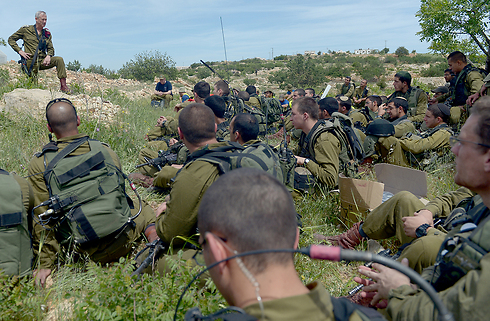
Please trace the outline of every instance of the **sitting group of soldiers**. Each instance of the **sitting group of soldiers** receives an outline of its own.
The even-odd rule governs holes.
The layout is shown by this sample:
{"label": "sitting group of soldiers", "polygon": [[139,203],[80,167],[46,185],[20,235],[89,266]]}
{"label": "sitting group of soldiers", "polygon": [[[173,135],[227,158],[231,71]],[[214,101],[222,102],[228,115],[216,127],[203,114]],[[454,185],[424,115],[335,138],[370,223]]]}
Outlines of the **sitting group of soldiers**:
{"label": "sitting group of soldiers", "polygon": [[[227,259],[241,253],[260,250],[293,250],[298,247],[300,222],[293,203],[294,192],[313,192],[319,187],[335,188],[341,173],[351,176],[357,173],[356,162],[370,158],[407,166],[423,164],[416,156],[429,149],[439,153],[451,143],[456,163],[455,182],[462,187],[456,191],[442,195],[425,205],[408,192],[399,193],[381,205],[343,234],[332,236],[316,235],[323,242],[352,250],[365,239],[382,239],[395,236],[404,244],[398,259],[421,274],[439,292],[439,296],[458,320],[483,319],[487,313],[484,302],[488,293],[488,244],[490,176],[490,98],[482,97],[490,83],[487,76],[477,93],[455,86],[453,102],[464,101],[465,117],[459,136],[454,136],[450,127],[451,109],[444,103],[429,104],[426,94],[411,86],[411,76],[406,72],[397,72],[394,81],[395,92],[383,103],[381,97],[370,95],[363,98],[364,107],[354,112],[351,99],[343,95],[321,99],[301,89],[294,90],[290,110],[257,94],[255,86],[234,95],[225,81],[217,81],[212,97],[210,85],[203,81],[194,85],[194,100],[178,105],[178,118],[160,117],[155,128],[148,135],[150,147],[139,152],[140,172],[129,177],[141,185],[163,189],[168,196],[155,212],[139,197],[133,202],[126,192],[125,176],[117,155],[107,145],[78,132],[80,117],[69,99],[59,98],[47,103],[46,114],[48,130],[56,136],[30,161],[27,180],[0,169],[1,195],[11,206],[3,207],[0,215],[1,231],[15,231],[15,240],[8,241],[9,247],[0,254],[0,269],[10,275],[29,275],[33,267],[35,281],[42,285],[61,262],[61,248],[87,256],[93,261],[105,264],[130,254],[133,243],[145,236],[149,243],[158,242],[164,246],[166,255],[155,256],[154,264],[146,269],[168,272],[165,257],[182,249],[184,261],[202,255],[206,265],[219,264],[210,270],[210,276],[227,301],[257,319],[347,319],[351,320],[384,319],[377,312],[345,300],[332,298],[318,281],[304,286],[296,272],[292,253],[272,253]],[[369,299],[371,306],[384,308],[391,319],[432,320],[438,313],[426,293],[410,283],[409,279],[394,270],[374,264],[374,270],[363,268],[359,271],[371,280],[356,278],[364,287],[361,297]],[[269,135],[268,127],[278,125],[283,127],[283,143],[277,148],[260,141],[258,137]],[[298,139],[297,147],[291,154],[286,143],[289,135]],[[175,158],[164,153],[174,147]],[[449,55],[450,66],[458,63]],[[33,255],[37,263],[31,265]]]}

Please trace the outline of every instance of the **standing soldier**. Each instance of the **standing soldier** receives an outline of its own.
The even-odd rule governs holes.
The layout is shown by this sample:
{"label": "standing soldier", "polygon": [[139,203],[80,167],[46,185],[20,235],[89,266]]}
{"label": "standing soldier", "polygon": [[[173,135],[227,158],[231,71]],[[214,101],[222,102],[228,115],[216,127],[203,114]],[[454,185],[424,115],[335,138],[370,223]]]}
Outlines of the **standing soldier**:
{"label": "standing soldier", "polygon": [[[9,37],[8,42],[12,49],[18,53],[25,61],[25,65],[26,69],[24,69],[28,76],[32,76],[36,78],[39,70],[43,70],[52,68],[56,66],[57,71],[57,75],[60,80],[60,90],[65,93],[70,92],[66,84],[66,78],[67,76],[64,61],[62,57],[54,56],[55,51],[52,41],[52,36],[49,29],[45,28],[47,20],[47,14],[43,11],[38,11],[35,15],[36,24],[23,26],[16,32]],[[21,39],[24,41],[24,51],[18,46],[17,41]]]}

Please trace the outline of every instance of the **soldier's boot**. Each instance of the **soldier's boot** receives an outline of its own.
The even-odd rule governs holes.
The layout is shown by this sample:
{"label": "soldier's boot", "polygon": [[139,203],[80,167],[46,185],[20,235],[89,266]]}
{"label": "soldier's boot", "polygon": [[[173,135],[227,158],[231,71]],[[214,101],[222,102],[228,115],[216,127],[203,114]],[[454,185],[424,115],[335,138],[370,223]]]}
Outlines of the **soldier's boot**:
{"label": "soldier's boot", "polygon": [[149,225],[146,229],[144,233],[149,243],[150,243],[159,238],[157,234],[155,225],[153,224],[154,225]]}
{"label": "soldier's boot", "polygon": [[336,246],[340,246],[345,249],[353,249],[360,244],[363,239],[359,231],[362,222],[357,222],[359,223],[354,224],[350,229],[343,233],[338,235],[330,236],[326,236],[319,234],[315,234],[314,237],[319,240],[324,241],[329,241],[332,245]]}
{"label": "soldier's boot", "polygon": [[129,174],[128,178],[134,183],[134,184],[142,186],[146,188],[153,186],[153,178],[150,177],[137,172],[136,172]]}
{"label": "soldier's boot", "polygon": [[66,82],[66,78],[60,78],[60,91],[67,94],[71,94],[72,93],[70,89],[67,86]]}

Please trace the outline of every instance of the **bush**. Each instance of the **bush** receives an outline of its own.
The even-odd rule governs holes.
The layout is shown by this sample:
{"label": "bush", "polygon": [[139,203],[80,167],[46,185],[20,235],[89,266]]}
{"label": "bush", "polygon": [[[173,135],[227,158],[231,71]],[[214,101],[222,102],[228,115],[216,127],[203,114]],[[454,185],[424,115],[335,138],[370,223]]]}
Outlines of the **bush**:
{"label": "bush", "polygon": [[123,67],[118,71],[122,78],[135,79],[142,81],[153,81],[155,77],[163,73],[167,78],[171,79],[175,77],[177,73],[177,69],[175,67],[175,63],[169,55],[163,54],[158,51],[146,51],[135,55],[134,59],[131,60],[123,65]]}
{"label": "bush", "polygon": [[74,60],[73,62],[68,62],[67,66],[65,67],[69,70],[78,72],[79,71],[82,69],[82,65],[81,64],[78,60]]}
{"label": "bush", "polygon": [[422,70],[420,74],[423,77],[442,77],[446,68],[446,64],[442,63],[436,63],[438,64],[433,64],[428,67],[430,68],[424,69]]}
{"label": "bush", "polygon": [[272,73],[269,77],[269,81],[275,83],[279,84],[282,89],[288,84],[292,85],[293,87],[300,88],[313,87],[318,86],[324,83],[325,70],[322,66],[318,66],[315,60],[310,57],[306,58],[301,55],[297,55],[287,62],[285,69]]}
{"label": "bush", "polygon": [[402,46],[398,48],[397,48],[395,52],[396,55],[400,57],[409,55],[409,50]]}
{"label": "bush", "polygon": [[254,79],[247,78],[243,80],[243,83],[247,86],[254,85],[256,84],[256,80]]}

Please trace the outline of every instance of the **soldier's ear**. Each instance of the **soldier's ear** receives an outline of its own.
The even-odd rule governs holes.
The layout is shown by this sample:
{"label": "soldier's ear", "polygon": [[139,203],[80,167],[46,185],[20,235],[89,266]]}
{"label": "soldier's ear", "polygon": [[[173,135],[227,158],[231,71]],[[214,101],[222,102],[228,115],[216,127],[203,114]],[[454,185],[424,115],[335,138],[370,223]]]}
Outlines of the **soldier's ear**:
{"label": "soldier's ear", "polygon": [[487,149],[486,153],[485,151],[485,155],[484,168],[485,172],[490,173],[490,149]]}
{"label": "soldier's ear", "polygon": [[53,133],[53,131],[50,125],[48,124],[46,124],[49,132],[52,133]]}
{"label": "soldier's ear", "polygon": [[77,127],[80,126],[81,120],[80,121],[80,116],[77,115]]}

